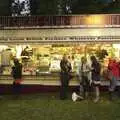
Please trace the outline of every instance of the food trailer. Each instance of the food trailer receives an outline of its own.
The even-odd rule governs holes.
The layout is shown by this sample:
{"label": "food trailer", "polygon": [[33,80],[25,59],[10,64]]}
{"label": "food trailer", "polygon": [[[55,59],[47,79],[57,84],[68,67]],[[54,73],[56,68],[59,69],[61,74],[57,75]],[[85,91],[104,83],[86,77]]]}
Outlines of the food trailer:
{"label": "food trailer", "polygon": [[[13,83],[13,79],[11,75],[11,68],[13,64],[13,58],[16,57],[20,60],[23,66],[23,70],[22,72],[23,76],[23,80],[22,84],[34,85],[55,86],[59,86],[60,84],[59,76],[60,70],[60,61],[62,58],[63,54],[67,54],[71,62],[72,66],[73,79],[70,81],[70,85],[73,86],[79,85],[79,81],[77,78],[77,70],[81,57],[85,55],[88,59],[92,55],[96,55],[100,61],[102,66],[102,75],[107,68],[109,58],[114,56],[118,61],[120,57],[120,14],[98,14],[93,15],[89,15],[84,15],[62,16],[39,16],[17,17],[4,17],[0,16],[0,77],[0,84],[5,84],[10,85]],[[101,58],[102,52],[104,51],[108,54]],[[106,81],[103,75],[101,80]],[[105,85],[108,82],[104,82]]]}

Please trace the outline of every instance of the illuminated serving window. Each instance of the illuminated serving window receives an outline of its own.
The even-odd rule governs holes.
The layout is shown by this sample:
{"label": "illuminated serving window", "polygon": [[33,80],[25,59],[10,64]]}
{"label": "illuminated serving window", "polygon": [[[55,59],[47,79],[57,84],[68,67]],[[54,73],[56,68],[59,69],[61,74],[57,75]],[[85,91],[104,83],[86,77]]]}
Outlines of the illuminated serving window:
{"label": "illuminated serving window", "polygon": [[60,72],[60,62],[64,54],[67,54],[72,66],[72,72],[77,73],[79,62],[80,64],[81,57],[86,56],[89,62],[90,62],[90,57],[91,55],[95,55],[100,62],[102,66],[102,71],[106,70],[109,60],[111,57],[116,59],[119,60],[120,56],[120,44],[115,44],[109,43],[104,44],[100,43],[79,43],[77,44],[61,44],[41,45],[31,45],[27,44],[23,45],[22,44],[16,45],[0,45],[0,74],[3,75],[11,75],[11,68],[13,65],[13,60],[14,58],[18,58],[22,64],[23,66],[23,75],[38,75],[41,73],[56,73]]}

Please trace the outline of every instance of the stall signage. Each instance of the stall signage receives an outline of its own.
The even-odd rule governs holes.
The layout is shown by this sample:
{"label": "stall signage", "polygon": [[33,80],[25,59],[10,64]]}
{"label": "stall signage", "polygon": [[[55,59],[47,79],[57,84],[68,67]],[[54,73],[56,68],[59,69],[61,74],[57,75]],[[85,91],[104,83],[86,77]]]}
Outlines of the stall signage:
{"label": "stall signage", "polygon": [[30,38],[32,37],[28,38],[30,37],[24,38],[15,38],[17,39],[13,38],[15,39],[9,38],[0,38],[0,43],[26,43],[33,42],[31,43],[47,42],[45,43],[50,42],[62,42],[66,41],[65,42],[69,41],[70,42],[77,41],[79,42],[86,41],[90,42],[88,41],[99,41],[97,42],[102,41],[109,41],[107,42],[112,41],[120,41],[120,36],[50,36],[46,37],[42,36],[44,37],[38,37]]}

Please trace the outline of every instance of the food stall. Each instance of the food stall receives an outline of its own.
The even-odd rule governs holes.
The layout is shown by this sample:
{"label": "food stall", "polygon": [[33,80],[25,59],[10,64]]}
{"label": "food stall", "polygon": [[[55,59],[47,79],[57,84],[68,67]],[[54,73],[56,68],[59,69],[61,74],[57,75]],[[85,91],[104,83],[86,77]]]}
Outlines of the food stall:
{"label": "food stall", "polygon": [[[85,44],[82,43],[78,44],[71,44],[67,45],[60,44],[62,45],[57,44],[45,45],[6,45],[0,45],[0,48],[4,48],[0,50],[1,59],[0,60],[1,66],[0,75],[2,76],[0,79],[12,79],[11,74],[12,67],[13,63],[13,58],[16,57],[19,59],[23,66],[23,69],[22,74],[24,78],[24,80],[28,81],[31,80],[36,82],[37,81],[41,83],[41,81],[45,84],[55,81],[54,82],[56,83],[50,83],[52,84],[56,84],[59,80],[60,65],[60,61],[62,58],[63,54],[67,54],[72,65],[72,71],[74,75],[74,80],[72,80],[73,82],[76,81],[77,83],[76,77],[79,63],[82,56],[85,56],[89,59],[91,55],[95,55],[101,63],[103,69],[104,71],[107,67],[109,58],[113,56],[117,58],[120,58],[120,44],[115,44],[109,43],[105,44],[99,43],[87,43]],[[3,51],[5,56],[6,56],[4,51],[9,48],[10,55],[8,56],[10,56],[8,61],[5,62],[8,62],[9,60],[9,64],[2,63]],[[99,53],[104,50],[108,53],[104,57],[104,53],[103,55],[103,58],[101,57],[102,53]],[[28,47],[29,48],[25,51],[28,52],[25,56],[23,56],[23,52],[26,47]]]}
{"label": "food stall", "polygon": [[13,58],[16,57],[19,59],[23,66],[23,72],[22,70],[23,79],[23,83],[27,84],[31,84],[54,85],[59,85],[60,61],[61,60],[63,55],[67,54],[72,65],[72,72],[74,76],[72,80],[70,81],[70,85],[77,85],[80,83],[77,79],[77,71],[80,60],[82,56],[86,56],[89,59],[91,55],[95,55],[100,62],[101,62],[102,68],[102,73],[107,67],[109,58],[112,57],[117,58],[119,61],[120,55],[120,28],[115,26],[107,26],[107,27],[102,25],[102,28],[100,25],[92,26],[88,26],[88,24],[86,24],[87,26],[66,26],[55,26],[55,28],[50,26],[46,27],[41,27],[37,28],[37,26],[33,28],[17,28],[12,27],[9,29],[0,29],[0,77],[0,81],[7,84],[12,83],[13,80],[11,74],[11,68],[13,64]]}

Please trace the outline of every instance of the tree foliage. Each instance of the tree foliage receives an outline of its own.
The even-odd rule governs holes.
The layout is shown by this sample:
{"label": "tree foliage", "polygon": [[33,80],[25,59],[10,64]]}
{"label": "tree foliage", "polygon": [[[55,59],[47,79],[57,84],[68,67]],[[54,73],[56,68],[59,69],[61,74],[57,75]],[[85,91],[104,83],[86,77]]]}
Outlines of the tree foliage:
{"label": "tree foliage", "polygon": [[0,0],[0,16],[3,16],[10,15],[10,11],[11,13],[10,8],[10,2],[12,1],[8,0]]}
{"label": "tree foliage", "polygon": [[120,0],[116,0],[116,1],[109,3],[105,8],[104,6],[103,12],[106,13],[120,13]]}
{"label": "tree foliage", "polygon": [[[33,5],[32,3],[32,10],[34,15],[56,15],[73,14],[91,14],[108,13],[120,13],[120,0],[116,0],[115,2],[111,2],[111,0],[106,0],[106,2],[103,0],[30,0],[35,2],[34,3]],[[69,5],[69,7],[71,11],[72,12],[67,12],[66,7],[66,5]]]}
{"label": "tree foliage", "polygon": [[35,15],[53,15],[57,14],[57,0],[31,0],[31,6],[32,14]]}
{"label": "tree foliage", "polygon": [[90,13],[97,13],[101,12],[102,4],[101,2],[99,5],[99,2],[94,0],[75,0],[74,2],[73,0],[72,10],[73,14],[77,14]]}

